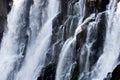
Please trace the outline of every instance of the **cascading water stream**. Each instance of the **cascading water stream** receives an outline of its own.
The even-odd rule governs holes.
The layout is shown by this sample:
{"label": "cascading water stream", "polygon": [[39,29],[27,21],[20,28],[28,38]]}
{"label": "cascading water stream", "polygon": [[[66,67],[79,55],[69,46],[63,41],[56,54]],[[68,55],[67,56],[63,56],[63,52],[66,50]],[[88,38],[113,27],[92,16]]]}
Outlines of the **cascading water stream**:
{"label": "cascading water stream", "polygon": [[79,3],[80,13],[79,13],[82,18],[85,16],[85,6],[86,0],[79,0]]}
{"label": "cascading water stream", "polygon": [[63,46],[62,50],[61,51],[59,59],[60,59],[58,65],[56,73],[56,80],[65,80],[63,79],[68,80],[70,80],[70,76],[71,76],[69,72],[69,70],[73,63],[74,63],[73,58],[74,47],[75,45],[74,46],[75,42],[75,38],[69,38],[65,43]]}
{"label": "cascading water stream", "polygon": [[[8,22],[6,30],[4,33],[0,50],[0,74],[1,72],[0,80],[13,80],[14,73],[11,72],[15,71],[15,68],[17,64],[18,66],[17,62],[19,62],[19,58],[21,58],[21,53],[22,55],[23,51],[25,44],[24,46],[24,42],[23,40],[25,39],[23,34],[25,34],[25,30],[27,29],[25,29],[27,25],[27,19],[29,14],[30,13],[26,11],[29,10],[30,5],[29,7],[28,5],[29,1],[27,0],[18,0],[20,1],[14,0],[12,9],[9,15],[8,16],[7,22],[8,20]],[[21,32],[22,31],[24,32]]]}
{"label": "cascading water stream", "polygon": [[[89,58],[90,58],[91,48],[94,42],[94,40],[92,42],[90,42],[90,34],[93,27],[95,27],[95,23],[94,22],[89,23],[89,26],[87,27],[87,38],[86,38],[86,42],[85,45],[83,47],[81,52],[81,55],[80,55],[80,67],[83,63],[85,66],[84,66],[84,70],[82,69],[83,70],[82,73],[80,73],[80,76],[78,80],[82,80],[83,77],[86,75],[87,75],[87,72],[89,72],[89,68],[90,68],[90,61],[89,61]],[[84,57],[84,55],[87,55]],[[86,59],[84,60],[84,59]],[[82,66],[83,67],[83,66]],[[81,68],[81,67],[80,68]]]}
{"label": "cascading water stream", "polygon": [[116,64],[119,56],[120,46],[120,42],[119,44],[120,39],[120,35],[119,37],[120,32],[120,28],[118,22],[119,24],[120,18],[118,17],[119,15],[119,11],[118,13],[119,7],[117,7],[117,11],[115,13],[115,6],[117,2],[116,0],[111,0],[109,5],[108,12],[108,17],[107,28],[106,39],[105,41],[103,53],[100,57],[95,67],[95,70],[94,68],[92,75],[91,73],[92,77],[91,76],[92,80],[102,80],[106,77],[107,73],[112,71]]}
{"label": "cascading water stream", "polygon": [[74,53],[75,49],[76,39],[77,34],[79,34],[82,30],[83,27],[84,29],[83,25],[84,25],[90,21],[90,20],[94,19],[94,16],[96,15],[93,14],[85,20],[82,24],[78,24],[80,25],[76,28],[74,36],[66,40],[66,41],[63,46],[59,57],[59,61],[57,66],[56,75],[56,80],[65,80],[63,79],[68,80],[72,79],[71,78],[71,71],[69,70],[73,70],[70,68],[74,67],[75,62],[74,59]]}
{"label": "cascading water stream", "polygon": [[[95,21],[93,21],[89,22],[89,25],[87,27],[87,35],[85,45],[84,43],[83,47],[81,51],[80,58],[80,69],[83,69],[81,70],[80,71],[80,75],[78,80],[83,80],[83,78],[87,78],[89,74],[90,68],[91,67],[90,64],[90,59],[89,61],[91,53],[92,52],[91,49],[96,39],[95,37],[97,36],[95,34],[97,34],[97,27],[100,20],[100,18],[103,13],[100,13],[96,16]],[[93,32],[94,30],[94,35],[93,36]]]}
{"label": "cascading water stream", "polygon": [[[104,80],[108,73],[112,71],[115,66],[119,63],[120,51],[120,25],[119,27],[120,20],[119,15],[120,17],[120,1],[117,6],[117,0],[109,0],[110,2],[108,6],[106,11],[101,12],[101,8],[98,7],[102,4],[102,0],[62,0],[60,4],[60,0],[13,0],[13,3],[11,11],[8,15],[7,20],[7,26],[5,29],[3,37],[0,48],[0,80],[50,80],[72,80],[76,79],[81,80]],[[61,7],[61,11],[59,14],[59,7],[60,5],[65,7]],[[57,58],[60,50],[59,58],[57,63]],[[104,41],[104,37],[105,36],[105,43]],[[45,65],[50,62],[47,66]],[[104,48],[102,47],[104,43]],[[97,58],[99,60],[96,62]],[[56,69],[56,64],[58,65]],[[97,1],[98,3],[94,2]],[[62,41],[67,40],[64,42]],[[105,33],[106,31],[106,37]],[[65,10],[65,15],[64,13]]]}
{"label": "cascading water stream", "polygon": [[[16,80],[37,80],[38,77],[41,72],[42,68],[44,67],[46,56],[46,54],[48,50],[48,48],[50,44],[52,32],[52,21],[57,14],[58,14],[59,8],[59,1],[57,0],[51,0],[53,1],[48,0],[47,12],[45,13],[49,16],[44,17],[47,18],[46,22],[44,22],[42,26],[40,31],[39,32],[37,37],[35,38],[35,37],[32,38],[34,39],[29,39],[34,41],[29,41],[32,43],[28,45],[26,53],[25,59],[20,70],[17,75]],[[32,6],[37,6],[41,5],[39,0],[39,3],[38,0],[34,0],[34,5]],[[38,25],[34,23],[34,26],[32,27],[36,26],[36,27],[40,27],[40,25],[38,26]],[[40,20],[35,20],[38,21],[37,23],[39,23],[39,21]],[[34,38],[37,39],[35,41]],[[39,15],[40,14],[36,15],[39,16]],[[33,29],[32,31],[34,31]],[[39,11],[39,8],[38,9]]]}

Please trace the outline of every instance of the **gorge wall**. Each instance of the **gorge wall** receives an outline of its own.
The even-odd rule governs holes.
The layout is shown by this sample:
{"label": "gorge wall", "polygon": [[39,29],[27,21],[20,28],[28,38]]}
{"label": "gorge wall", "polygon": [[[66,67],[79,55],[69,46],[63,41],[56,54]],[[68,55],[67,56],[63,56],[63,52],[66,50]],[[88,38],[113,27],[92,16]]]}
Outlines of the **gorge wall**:
{"label": "gorge wall", "polygon": [[[95,16],[95,20],[94,18],[89,21],[84,25],[81,26],[85,26],[84,27],[81,32],[76,35],[77,36],[76,39],[75,47],[73,50],[74,54],[72,59],[74,62],[73,66],[74,65],[71,70],[71,75],[70,80],[78,80],[79,76],[86,70],[86,66],[84,62],[80,62],[81,57],[85,62],[87,59],[87,55],[88,52],[85,45],[85,50],[87,51],[83,52],[87,54],[83,54],[82,53],[82,49],[84,48],[84,44],[85,44],[87,40],[88,34],[90,35],[89,40],[90,42],[94,41],[91,48],[90,47],[91,51],[89,57],[89,67],[87,71],[92,71],[92,70],[98,59],[101,55],[102,52],[103,54],[103,49],[106,36],[106,16],[105,11],[107,8],[108,3],[109,5],[109,0],[86,0],[86,1],[85,5],[82,5],[85,11],[85,14],[83,13],[80,14],[80,7],[78,7],[79,3],[78,5],[79,0],[59,0],[60,2],[60,11],[54,19],[52,23],[53,24],[52,29],[52,36],[48,52],[46,54],[45,66],[42,70],[37,80],[55,80],[56,76],[55,77],[56,73],[57,66],[59,59],[59,55],[63,46],[65,42],[69,37],[74,36],[74,33],[78,25],[80,17],[79,16],[83,15],[85,16],[82,21],[86,20],[93,12]],[[11,0],[0,0],[0,41],[2,38],[5,25],[6,27],[7,20],[7,16],[9,13],[11,9],[13,1]],[[105,80],[119,80],[120,78],[120,70],[118,65],[117,69],[114,70],[113,73],[110,73],[110,78],[105,78]],[[94,21],[97,20],[96,18],[99,17],[99,16],[96,15],[101,15],[98,21],[97,26],[97,28],[93,28],[90,30],[92,30],[89,34],[88,31],[87,26],[89,26],[89,23]],[[85,77],[87,76],[84,76],[79,80],[88,80],[90,79]],[[46,2],[41,6],[46,6],[47,2]],[[85,75],[90,76],[86,73],[85,71]],[[73,46],[72,44],[71,46]],[[106,74],[105,76],[107,76]]]}

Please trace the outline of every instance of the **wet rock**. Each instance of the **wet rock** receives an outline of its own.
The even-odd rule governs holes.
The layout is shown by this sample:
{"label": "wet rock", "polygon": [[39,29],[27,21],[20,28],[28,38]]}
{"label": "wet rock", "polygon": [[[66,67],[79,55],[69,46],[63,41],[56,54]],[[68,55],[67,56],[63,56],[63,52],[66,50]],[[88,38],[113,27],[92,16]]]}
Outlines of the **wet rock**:
{"label": "wet rock", "polygon": [[120,64],[113,70],[111,79],[109,80],[120,80]]}
{"label": "wet rock", "polygon": [[0,43],[3,35],[4,29],[4,27],[7,25],[5,25],[7,22],[7,15],[10,11],[12,6],[12,0],[0,0]]}
{"label": "wet rock", "polygon": [[7,13],[7,9],[5,5],[6,5],[5,1],[1,0],[0,1],[0,42],[3,34],[4,28],[4,27],[7,21],[6,22]]}
{"label": "wet rock", "polygon": [[[74,13],[74,10],[71,10],[71,8],[69,8],[69,4],[71,4],[72,9],[73,8],[75,4],[75,2],[79,1],[77,0],[72,0],[74,1],[70,0],[72,1],[66,0],[61,0],[61,11],[56,17],[53,21],[53,25],[52,36],[52,43],[51,41],[52,50],[55,50],[52,52],[54,55],[52,61],[56,62],[57,60],[58,62],[58,58],[62,47],[65,41],[70,37],[74,35],[74,32],[77,26],[78,22],[78,16],[74,16],[76,15],[71,13]],[[68,14],[69,12],[70,10],[70,14]]]}
{"label": "wet rock", "polygon": [[4,19],[4,18],[0,16],[0,37],[1,37],[4,31],[4,26],[6,26],[6,19]]}
{"label": "wet rock", "polygon": [[106,78],[103,79],[105,80],[110,80],[110,79],[112,75],[112,73],[110,72],[108,73]]}
{"label": "wet rock", "polygon": [[6,5],[7,13],[9,13],[11,9],[13,4],[13,0],[5,0],[4,2]]}
{"label": "wet rock", "polygon": [[82,70],[83,67],[80,68],[80,64],[82,67],[83,65],[82,66],[80,62],[79,64],[80,60],[79,62],[80,58],[80,52],[82,48],[83,44],[84,45],[86,38],[87,33],[87,29],[85,29],[77,35],[76,47],[76,51],[75,60],[76,61],[75,68],[74,67],[72,75],[71,80],[77,80],[79,76],[79,73],[83,71]]}
{"label": "wet rock", "polygon": [[[94,37],[95,41],[96,42],[94,42],[92,47],[91,49],[90,62],[91,60],[90,64],[91,63],[90,65],[92,69],[92,67],[96,62],[101,54],[102,53],[103,53],[104,42],[106,37],[106,19],[105,15],[106,17],[105,13],[103,13],[100,18],[99,22],[97,26],[97,30],[94,30],[93,35],[95,35],[95,39]],[[96,31],[96,32],[95,33],[95,31]],[[97,54],[96,55],[96,53],[97,53]]]}
{"label": "wet rock", "polygon": [[90,14],[95,12],[96,13],[102,12],[106,10],[106,6],[108,5],[109,1],[110,0],[87,0],[86,5],[86,17],[90,15]]}
{"label": "wet rock", "polygon": [[6,17],[7,13],[7,6],[6,8],[7,3],[4,2],[6,1],[0,0],[0,16],[2,16]]}
{"label": "wet rock", "polygon": [[44,68],[42,74],[37,80],[55,80],[56,67],[56,63],[51,63],[53,64],[50,64]]}
{"label": "wet rock", "polygon": [[[56,17],[53,21],[52,34],[51,48],[49,54],[48,53],[49,59],[47,62],[48,64],[50,61],[50,64],[44,68],[44,69],[41,75],[38,79],[39,80],[54,80],[55,78],[55,74],[56,68],[61,50],[64,43],[68,38],[74,35],[75,30],[78,25],[79,17],[79,13],[78,15],[79,7],[78,9],[77,4],[78,0],[60,0],[61,2],[61,7],[60,9],[61,11]],[[101,54],[99,53],[102,53],[103,47],[105,36],[106,31],[105,24],[105,14],[103,14],[100,19],[101,19],[99,23],[97,28],[98,32],[97,33],[93,31],[91,35],[92,37],[96,36],[95,38],[96,40],[94,44],[93,43],[92,51],[95,51],[91,53],[93,54],[91,56],[90,54],[90,59],[91,63],[90,66],[94,66],[92,65],[95,64],[98,58]],[[76,50],[74,54],[75,56],[75,60],[76,62],[75,67],[72,72],[71,80],[77,80],[79,76],[79,73],[83,71],[84,69],[84,63],[80,63],[80,53],[83,46],[86,40],[87,33],[87,29],[86,27],[83,31],[78,34],[76,40],[77,38],[76,45]],[[87,0],[86,5],[86,9],[85,16],[86,14],[85,18],[89,16],[90,14],[94,12],[94,13],[98,14],[99,12],[103,12],[106,8],[106,6],[109,2],[109,0]],[[87,26],[88,26],[88,24],[84,25]],[[98,55],[95,54],[98,53]],[[72,33],[69,33],[70,32]]]}

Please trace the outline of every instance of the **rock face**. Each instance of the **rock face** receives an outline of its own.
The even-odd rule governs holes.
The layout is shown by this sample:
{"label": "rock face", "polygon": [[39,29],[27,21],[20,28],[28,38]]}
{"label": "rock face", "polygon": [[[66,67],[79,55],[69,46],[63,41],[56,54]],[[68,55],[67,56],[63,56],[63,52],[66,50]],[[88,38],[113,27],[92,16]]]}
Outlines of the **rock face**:
{"label": "rock face", "polygon": [[112,74],[112,78],[109,80],[120,80],[120,65],[119,65],[113,70]]}
{"label": "rock face", "polygon": [[[41,75],[39,76],[38,80],[55,80],[55,76],[58,59],[60,51],[64,43],[69,37],[74,35],[74,32],[77,26],[78,22],[77,9],[79,9],[75,6],[77,5],[76,3],[80,0],[60,0],[61,2],[61,11],[56,17],[53,22],[53,26],[52,37],[51,45],[48,53],[47,54],[46,67],[44,67],[44,68]],[[98,23],[98,28],[96,29],[100,30],[96,33],[97,37],[95,43],[93,44],[92,51],[93,51],[91,56],[90,54],[90,60],[91,62],[90,67],[91,65],[90,71],[93,65],[94,64],[95,64],[98,58],[101,54],[103,50],[103,45],[105,37],[106,30],[105,23],[105,14],[102,14],[101,18],[99,19],[103,20]],[[80,65],[83,66],[83,69],[79,69],[79,64],[82,64],[80,63],[79,62],[81,52],[80,54],[80,52],[82,47],[85,42],[87,34],[87,30],[85,28],[82,32],[77,35],[77,40],[75,57],[76,63],[75,68],[71,71],[73,71],[72,74],[71,80],[77,80],[80,72],[84,69],[84,65]],[[86,5],[86,11],[85,16],[88,17],[91,13],[95,13],[98,14],[99,12],[103,12],[106,8],[106,6],[109,2],[109,0],[85,0],[87,1],[85,7]],[[7,15],[9,12],[11,8],[12,2],[12,0],[0,0],[0,41],[1,39],[3,34],[4,28],[4,23],[8,22],[6,20]],[[120,65],[118,65],[118,67],[113,71],[111,80],[120,80]],[[96,34],[94,33],[90,34],[94,36]],[[96,53],[100,53],[98,55],[94,54]],[[51,53],[55,54],[56,55],[51,55]],[[94,61],[93,59],[94,56]]]}
{"label": "rock face", "polygon": [[10,2],[12,5],[12,0],[0,0],[0,42],[3,34],[4,28],[4,27],[7,21],[6,22],[7,16],[7,15],[9,12],[11,8]]}
{"label": "rock face", "polygon": [[4,32],[4,24],[6,20],[7,12],[7,10],[3,1],[4,0],[0,0],[0,39],[1,41],[3,30]]}
{"label": "rock face", "polygon": [[90,14],[91,13],[96,12],[96,13],[104,11],[106,8],[106,6],[109,2],[109,0],[87,0],[86,7],[86,15]]}
{"label": "rock face", "polygon": [[[53,33],[52,37],[51,48],[48,54],[48,58],[46,59],[49,59],[48,64],[43,70],[42,74],[41,75],[38,79],[39,80],[55,80],[55,71],[53,70],[56,70],[58,60],[60,51],[64,43],[69,37],[74,35],[74,32],[77,26],[78,22],[77,10],[78,10],[76,6],[75,6],[79,0],[60,0],[61,2],[61,14],[60,12],[54,20],[53,23]],[[95,43],[93,44],[92,51],[93,51],[91,56],[90,57],[91,65],[90,63],[91,68],[90,69],[92,68],[93,64],[95,64],[98,58],[101,54],[99,53],[102,53],[104,40],[105,38],[106,29],[105,24],[105,14],[102,14],[101,18],[99,19],[103,20],[99,22],[98,25],[98,32],[96,33],[94,32],[90,35],[96,35],[97,37]],[[73,70],[71,80],[77,80],[80,72],[82,72],[82,70],[84,70],[84,65],[81,65],[83,68],[79,69],[80,66],[79,65],[80,53],[81,49],[85,42],[87,34],[87,29],[84,29],[82,32],[77,35],[77,41],[75,55],[76,64],[74,69]],[[109,0],[87,0],[86,5],[86,11],[85,16],[88,17],[91,13],[95,13],[98,14],[99,12],[103,12],[106,8],[106,6],[109,2]],[[54,51],[53,55],[54,54],[55,54],[54,56],[50,55],[53,49]],[[71,23],[75,23],[73,24],[71,26]],[[95,54],[98,53],[98,55]],[[72,31],[69,30],[71,29]],[[70,31],[71,33],[68,32]],[[49,63],[50,60],[50,65]],[[101,6],[102,4],[102,8]],[[94,61],[93,59],[94,57]]]}

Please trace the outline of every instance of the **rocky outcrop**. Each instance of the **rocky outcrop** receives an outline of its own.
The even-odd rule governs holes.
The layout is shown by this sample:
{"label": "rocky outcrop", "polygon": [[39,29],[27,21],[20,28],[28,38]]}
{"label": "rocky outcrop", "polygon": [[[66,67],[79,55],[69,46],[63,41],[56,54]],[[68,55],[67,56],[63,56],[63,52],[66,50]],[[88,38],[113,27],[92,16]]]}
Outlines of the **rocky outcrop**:
{"label": "rocky outcrop", "polygon": [[116,67],[113,71],[108,73],[105,79],[104,77],[104,80],[120,80],[120,64],[117,66]]}
{"label": "rocky outcrop", "polygon": [[[80,0],[60,0],[61,2],[61,11],[56,17],[53,21],[52,39],[49,51],[47,54],[47,59],[46,61],[47,63],[42,72],[42,73],[38,79],[39,80],[55,80],[56,69],[60,52],[61,49],[65,41],[70,37],[74,35],[74,32],[77,26],[79,19],[79,17],[77,13],[78,7],[76,7],[77,3]],[[105,14],[102,14],[100,18],[101,19],[99,23],[97,28],[98,32],[96,33],[93,32],[91,35],[93,36],[96,35],[97,37],[95,43],[93,44],[92,51],[93,51],[91,56],[90,54],[90,57],[91,65],[90,63],[91,68],[89,69],[90,71],[92,67],[94,63],[95,64],[98,58],[101,54],[103,49],[103,45],[105,37],[106,30],[105,23]],[[72,71],[72,75],[71,80],[77,80],[80,72],[83,72],[81,71],[84,70],[84,64],[83,66],[82,64],[83,68],[79,69],[80,66],[78,65],[82,63],[79,62],[82,46],[84,45],[86,39],[87,33],[87,29],[84,29],[82,32],[77,35],[76,47],[75,60],[76,62],[75,67]],[[95,13],[97,14],[104,11],[106,8],[106,6],[109,2],[109,0],[85,0],[87,1],[85,7],[86,5],[86,11],[85,16],[88,17],[91,13]],[[6,23],[7,12],[8,14],[10,10],[12,5],[12,0],[0,0],[0,40],[1,40],[4,29],[4,23]],[[113,71],[111,80],[119,80],[120,76],[120,65]],[[98,55],[95,54],[98,53]],[[94,57],[94,61],[93,59]],[[53,54],[55,55],[52,55]]]}
{"label": "rocky outcrop", "polygon": [[6,22],[7,12],[7,7],[6,9],[5,4],[3,0],[0,0],[0,41],[1,39],[3,34],[4,28],[4,26]]}
{"label": "rocky outcrop", "polygon": [[3,34],[4,28],[4,26],[7,26],[5,24],[7,23],[6,18],[7,20],[7,15],[9,12],[11,8],[12,4],[12,0],[0,0],[0,42]]}
{"label": "rocky outcrop", "polygon": [[56,67],[57,65],[55,63],[51,63],[53,64],[50,64],[44,68],[42,74],[37,80],[54,80],[55,79]]}
{"label": "rocky outcrop", "polygon": [[109,80],[120,80],[120,64],[113,70],[112,74],[112,78]]}
{"label": "rocky outcrop", "polygon": [[[79,17],[77,13],[77,12],[79,9],[80,8],[76,7],[77,3],[79,0],[61,0],[61,13],[59,13],[53,21],[53,29],[52,34],[53,32],[52,38],[51,47],[47,55],[49,60],[47,65],[44,69],[41,75],[38,79],[39,80],[55,80],[55,74],[59,56],[61,49],[65,41],[70,37],[74,35],[74,32],[78,24]],[[94,32],[90,35],[96,35],[97,37],[93,47],[92,46],[92,51],[94,51],[90,57],[91,57],[90,60],[92,64],[89,65],[93,66],[93,64],[95,64],[98,58],[101,54],[97,55],[94,53],[101,53],[103,46],[105,35],[106,30],[105,25],[105,14],[102,14],[100,20],[100,22],[98,24],[98,33]],[[75,67],[72,71],[72,75],[71,80],[77,80],[80,72],[82,72],[83,69],[79,69],[80,66],[79,65],[80,53],[81,49],[85,42],[87,34],[87,29],[84,29],[82,32],[77,35],[76,47],[75,56],[75,60],[76,62]],[[86,17],[88,17],[91,13],[95,12],[94,13],[98,14],[99,12],[103,12],[106,8],[106,6],[109,2],[109,0],[104,0],[106,1],[100,0],[87,0],[86,5]],[[51,55],[51,53],[53,54],[55,55]],[[102,9],[101,7],[102,4]],[[93,59],[94,56],[94,61]],[[85,26],[87,26],[86,24]],[[50,61],[50,65],[49,63]],[[82,66],[84,66],[83,64]],[[55,51],[52,51],[53,50]]]}
{"label": "rocky outcrop", "polygon": [[104,11],[106,8],[106,6],[109,2],[109,0],[87,0],[86,5],[86,16],[89,16],[89,14],[94,12],[97,13]]}

